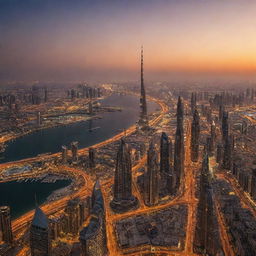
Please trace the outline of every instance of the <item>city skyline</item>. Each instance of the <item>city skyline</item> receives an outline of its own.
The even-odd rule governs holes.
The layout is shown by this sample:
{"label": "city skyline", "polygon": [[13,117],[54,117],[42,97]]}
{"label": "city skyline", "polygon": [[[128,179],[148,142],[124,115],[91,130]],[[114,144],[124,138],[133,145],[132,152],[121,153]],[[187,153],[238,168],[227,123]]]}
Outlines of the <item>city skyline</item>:
{"label": "city skyline", "polygon": [[185,75],[189,78],[205,76],[209,78],[227,76],[251,78],[256,71],[256,55],[254,49],[256,39],[254,35],[256,3],[250,0],[242,1],[197,1],[193,0],[185,1],[142,1],[138,2],[124,1],[67,1],[63,0],[51,1],[11,1],[1,0],[0,5],[0,31],[1,35],[0,44],[0,81],[27,80],[65,80],[114,81],[137,80],[139,57],[137,49],[144,44],[147,75],[147,79],[157,80],[162,79],[179,78]]}

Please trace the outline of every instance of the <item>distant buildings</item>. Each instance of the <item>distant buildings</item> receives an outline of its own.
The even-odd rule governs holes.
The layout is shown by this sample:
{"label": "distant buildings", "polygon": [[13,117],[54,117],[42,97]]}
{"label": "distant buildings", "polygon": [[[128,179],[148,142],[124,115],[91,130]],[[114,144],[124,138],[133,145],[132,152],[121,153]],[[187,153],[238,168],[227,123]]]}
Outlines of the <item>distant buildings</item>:
{"label": "distant buildings", "polygon": [[1,206],[0,209],[0,241],[2,241],[8,244],[11,244],[13,241],[13,237],[11,223],[10,208],[7,206]]}
{"label": "distant buildings", "polygon": [[41,126],[42,124],[42,119],[41,112],[37,112],[37,126]]}
{"label": "distant buildings", "polygon": [[61,153],[62,158],[62,162],[63,164],[67,163],[68,154],[68,150],[66,146],[63,145],[62,148],[62,155]]}
{"label": "distant buildings", "polygon": [[89,115],[93,115],[93,105],[91,100],[88,105],[88,113]]}
{"label": "distant buildings", "polygon": [[132,169],[131,171],[132,166],[130,152],[127,145],[124,141],[125,140],[121,139],[119,148],[117,153],[116,164],[115,175],[114,180],[113,199],[110,204],[110,205],[113,211],[118,212],[125,212],[134,208],[138,206],[138,202],[137,198],[133,196],[132,191]]}
{"label": "distant buildings", "polygon": [[30,229],[30,244],[31,256],[50,256],[51,254],[51,239],[50,235],[49,222],[47,217],[42,210],[38,207],[37,207],[34,215]]}
{"label": "distant buildings", "polygon": [[197,96],[196,92],[192,92],[191,95],[191,114],[193,115],[194,112],[196,107],[197,101]]}

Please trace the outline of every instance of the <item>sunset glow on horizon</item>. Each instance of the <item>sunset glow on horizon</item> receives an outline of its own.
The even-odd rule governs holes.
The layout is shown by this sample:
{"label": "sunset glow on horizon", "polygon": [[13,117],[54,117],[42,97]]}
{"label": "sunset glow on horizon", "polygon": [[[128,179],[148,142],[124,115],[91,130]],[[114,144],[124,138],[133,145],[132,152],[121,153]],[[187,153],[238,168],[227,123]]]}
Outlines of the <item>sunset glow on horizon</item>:
{"label": "sunset glow on horizon", "polygon": [[53,1],[11,0],[0,0],[0,80],[17,79],[46,79],[50,78],[59,79],[103,79],[116,79],[115,73],[122,73],[123,78],[135,79],[139,64],[139,54],[140,46],[143,45],[145,50],[145,67],[148,73],[169,72],[229,73],[240,74],[256,73],[256,17],[256,1],[251,0],[225,1],[196,0],[144,1],[98,1],[85,1],[79,0],[71,1],[59,0]]}

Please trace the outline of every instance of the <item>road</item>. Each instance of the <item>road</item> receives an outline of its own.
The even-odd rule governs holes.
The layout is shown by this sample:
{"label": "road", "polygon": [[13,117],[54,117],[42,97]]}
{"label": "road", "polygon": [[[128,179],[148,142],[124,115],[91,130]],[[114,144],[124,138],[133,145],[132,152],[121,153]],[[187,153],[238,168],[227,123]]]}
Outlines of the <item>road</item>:
{"label": "road", "polygon": [[[110,194],[113,181],[109,180],[103,183],[102,184],[102,188],[106,210],[106,226],[108,241],[109,255],[141,255],[152,252],[152,249],[147,246],[142,246],[130,249],[123,250],[119,248],[114,228],[116,222],[129,217],[144,214],[150,214],[171,206],[184,204],[188,206],[188,219],[187,221],[185,247],[183,252],[174,252],[173,248],[161,246],[154,247],[154,252],[161,253],[165,253],[165,255],[184,255],[188,256],[197,255],[193,253],[193,246],[196,217],[196,207],[198,201],[195,196],[195,174],[199,167],[199,164],[192,163],[190,156],[190,141],[191,134],[190,130],[191,122],[188,121],[186,130],[185,153],[185,170],[184,189],[183,193],[165,204],[152,207],[149,207],[144,204],[143,199],[138,191],[136,179],[138,175],[138,170],[146,164],[146,155],[141,159],[137,165],[133,167],[132,171],[133,175],[133,193],[136,195],[140,202],[140,207],[133,211],[120,214],[114,214],[109,206],[111,198]],[[135,249],[137,252],[133,253]]]}
{"label": "road", "polygon": [[[94,180],[82,170],[75,168],[64,166],[60,166],[57,168],[61,171],[65,170],[69,172],[72,176],[76,176],[83,179],[86,185],[82,186],[79,190],[70,195],[64,197],[58,200],[42,205],[41,209],[48,215],[53,214],[65,208],[66,204],[70,199],[78,197],[83,198],[90,195],[94,184]],[[12,222],[12,227],[14,236],[16,240],[20,239],[25,234],[34,215],[34,211],[32,210]],[[18,161],[0,164],[0,170],[2,169],[9,168],[15,166],[21,166],[25,164],[30,164],[36,161],[41,160],[46,160],[55,157],[59,157],[62,153],[56,153],[42,157],[35,157]],[[91,147],[95,148],[99,148],[119,140],[124,136],[128,136],[136,131],[136,126],[134,125],[125,131],[120,133],[109,139],[97,144]],[[164,115],[168,111],[168,107],[163,101],[152,98],[150,99],[154,101],[160,105],[161,109],[161,113],[156,117],[149,122],[150,126],[154,126],[160,121],[161,121]],[[78,151],[79,155],[88,152],[89,148],[83,148]],[[27,251],[24,247],[19,253],[20,256],[25,255]],[[143,160],[137,166],[143,166],[145,159],[144,157]],[[109,236],[114,238],[113,234],[108,234]],[[137,185],[134,182],[135,190]],[[55,171],[58,172],[58,170]],[[104,190],[103,193],[104,196]]]}

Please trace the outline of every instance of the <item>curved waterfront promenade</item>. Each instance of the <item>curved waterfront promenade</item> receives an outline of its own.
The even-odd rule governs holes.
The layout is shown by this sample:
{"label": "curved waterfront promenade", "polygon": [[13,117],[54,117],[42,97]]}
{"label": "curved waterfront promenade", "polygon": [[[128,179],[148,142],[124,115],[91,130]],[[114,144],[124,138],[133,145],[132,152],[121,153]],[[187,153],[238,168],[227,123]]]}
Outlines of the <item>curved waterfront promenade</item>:
{"label": "curved waterfront promenade", "polygon": [[[48,215],[53,214],[63,209],[69,200],[73,198],[78,197],[84,198],[91,194],[92,187],[94,182],[89,175],[82,170],[76,168],[72,168],[67,166],[58,166],[59,170],[64,170],[68,172],[73,176],[75,176],[80,179],[82,178],[86,186],[84,185],[79,188],[79,190],[70,195],[68,195],[60,199],[43,205],[42,210]],[[34,211],[29,211],[29,212],[17,219],[13,221],[12,225],[14,234],[16,239],[20,238],[26,230],[28,224],[32,219]],[[56,153],[54,154],[48,155],[43,158],[41,157],[35,157],[21,160],[13,162],[5,163],[0,164],[1,169],[13,166],[23,165],[27,163],[30,163],[41,160],[46,160],[55,157],[60,157],[60,153]],[[127,130],[116,135],[111,138],[99,143],[92,146],[94,148],[99,148],[119,140],[124,136],[127,136],[131,134],[136,131],[136,125],[133,125],[127,129]],[[162,118],[164,114],[168,111],[168,107],[163,101],[150,97],[150,99],[158,104],[161,108],[161,113],[156,117],[149,122],[150,126],[156,125]],[[83,154],[88,151],[88,147],[78,150],[78,154]]]}

